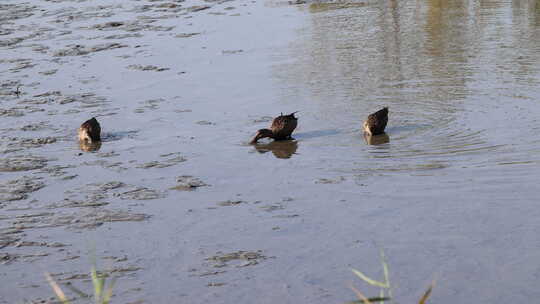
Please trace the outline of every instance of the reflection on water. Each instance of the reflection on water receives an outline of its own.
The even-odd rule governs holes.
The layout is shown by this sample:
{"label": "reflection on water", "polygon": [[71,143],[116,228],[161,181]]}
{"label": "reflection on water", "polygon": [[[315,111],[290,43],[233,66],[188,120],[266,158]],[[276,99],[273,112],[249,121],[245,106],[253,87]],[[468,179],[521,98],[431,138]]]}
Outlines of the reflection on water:
{"label": "reflection on water", "polygon": [[[85,260],[76,258],[95,236],[120,276],[124,267],[138,269],[133,275],[126,273],[126,302],[163,302],[176,297],[195,304],[260,302],[341,303],[349,276],[346,265],[365,265],[367,273],[374,273],[369,255],[375,241],[395,258],[388,262],[399,267],[395,280],[406,294],[437,271],[443,273],[445,286],[437,288],[434,303],[462,303],[527,302],[538,297],[540,212],[537,187],[540,158],[540,5],[538,0],[357,0],[358,4],[318,4],[272,8],[263,7],[259,1],[201,1],[187,0],[178,7],[159,1],[122,1],[122,5],[96,6],[107,1],[20,1],[22,6],[3,5],[1,37],[0,92],[0,132],[4,157],[0,161],[0,250],[7,280],[0,288],[0,304],[16,301],[27,294],[51,295],[35,265],[44,264],[51,271],[77,277]],[[242,144],[259,123],[268,124],[273,118],[257,117],[266,113],[302,110],[295,141],[267,142],[250,147]],[[74,157],[73,130],[81,117],[108,115],[102,151]],[[384,105],[392,109],[387,131],[391,137],[362,138],[362,121]],[[128,46],[80,56],[50,56],[75,51],[74,44],[97,50],[120,44]],[[108,223],[130,219],[132,214],[150,217],[142,223]],[[165,68],[163,72],[130,70],[134,63],[153,68]],[[81,143],[82,151],[97,151],[101,143]],[[25,96],[19,100],[12,94],[19,83]],[[69,223],[69,230],[53,226],[56,222]],[[222,253],[248,258],[228,260]],[[27,22],[16,17],[31,14]]]}
{"label": "reflection on water", "polygon": [[367,145],[379,145],[387,143],[389,143],[390,139],[388,135],[389,134],[384,133],[379,135],[370,135],[366,133],[365,132],[363,136]]}
{"label": "reflection on water", "polygon": [[94,142],[84,141],[79,141],[79,146],[82,151],[86,152],[90,152],[99,151],[99,148],[100,150],[102,144],[101,141]]}
{"label": "reflection on water", "polygon": [[[437,121],[443,124],[449,124],[454,118],[452,114],[460,107],[454,101],[464,98],[467,93],[466,82],[469,71],[466,66],[456,65],[466,61],[463,47],[449,51],[453,46],[467,45],[468,31],[461,26],[464,13],[460,11],[462,7],[458,5],[453,18],[443,18],[439,8],[432,8],[428,3],[427,16],[438,22],[418,23],[415,16],[420,13],[414,4],[409,2],[388,1],[367,5],[358,5],[342,10],[340,5],[329,4],[325,5],[315,4],[310,6],[312,26],[303,41],[299,41],[296,46],[297,61],[292,68],[290,77],[292,81],[301,81],[311,88],[314,99],[329,110],[329,115],[337,115],[345,110],[360,113],[368,113],[368,108],[376,108],[383,104],[397,104],[402,114],[415,114],[418,119],[427,122]],[[335,107],[337,102],[327,101],[338,101],[343,105]]]}
{"label": "reflection on water", "polygon": [[269,143],[265,144],[255,144],[254,146],[256,150],[260,153],[266,153],[271,151],[273,155],[277,158],[286,159],[291,158],[292,155],[295,154],[298,148],[298,143],[294,140],[285,140],[283,141],[273,141]]}
{"label": "reflection on water", "polygon": [[[465,161],[485,164],[486,158],[481,155],[500,155],[501,151],[510,149],[507,138],[497,129],[515,130],[514,136],[520,135],[511,120],[505,120],[502,111],[496,109],[508,103],[538,98],[535,88],[539,84],[540,34],[538,27],[540,1],[493,1],[439,0],[405,1],[388,1],[340,3],[314,3],[297,7],[308,15],[311,24],[298,33],[298,39],[291,44],[289,53],[292,60],[274,67],[276,78],[286,83],[285,90],[291,87],[294,91],[283,95],[297,97],[300,91],[306,95],[302,99],[311,101],[319,119],[340,129],[358,130],[358,117],[363,117],[384,104],[394,108],[388,127],[396,130],[387,157],[396,160],[395,166],[409,165],[411,161],[403,158],[415,158],[422,155],[439,159],[451,157]],[[520,125],[532,126],[533,120],[520,120]],[[488,126],[497,115],[498,126]],[[378,167],[380,163],[371,162],[363,165]],[[472,158],[459,158],[463,154],[479,156]],[[503,94],[510,98],[503,102]]]}
{"label": "reflection on water", "polygon": [[367,5],[367,3],[363,2],[354,2],[340,3],[336,3],[318,2],[320,3],[315,3],[309,4],[309,12],[314,13],[322,12],[330,10],[342,9],[358,7],[363,7]]}
{"label": "reflection on water", "polygon": [[[463,302],[481,294],[482,304],[491,302],[501,295],[492,286],[506,286],[505,279],[494,283],[491,279],[510,270],[513,274],[504,278],[516,281],[508,298],[525,292],[524,299],[533,298],[534,285],[522,278],[537,274],[526,265],[535,262],[539,249],[521,238],[522,231],[538,231],[537,191],[526,189],[537,183],[540,145],[538,132],[540,103],[540,0],[427,0],[409,1],[388,0],[384,1],[366,1],[364,5],[312,4],[296,8],[307,16],[309,24],[297,32],[296,40],[291,43],[286,62],[276,64],[273,72],[284,91],[283,98],[305,101],[306,112],[316,115],[312,128],[334,128],[345,131],[328,139],[310,138],[303,142],[302,160],[317,152],[323,162],[319,169],[332,177],[348,179],[353,175],[359,186],[369,185],[366,194],[379,194],[375,200],[366,200],[366,205],[378,206],[390,194],[388,205],[397,212],[387,223],[399,222],[395,231],[389,230],[380,235],[400,244],[391,244],[397,251],[413,253],[421,242],[413,232],[407,235],[416,245],[405,244],[393,233],[399,229],[425,232],[427,248],[437,241],[435,265],[450,264],[453,272],[456,264],[462,264],[449,284],[454,286],[443,301]],[[359,144],[361,118],[386,104],[392,109],[387,131],[392,135],[391,145],[388,138],[364,138],[369,147]],[[476,282],[472,288],[461,280],[466,276],[485,273],[486,284]],[[419,269],[427,262],[406,254]],[[373,215],[373,226],[385,219],[381,212]],[[416,216],[431,207],[437,214]],[[522,252],[532,252],[533,258],[521,260]],[[500,234],[514,241],[512,246],[500,238]],[[461,263],[463,255],[477,264]],[[349,188],[343,185],[335,193],[348,192]],[[523,270],[514,270],[522,260]],[[505,260],[506,265],[501,271],[500,260]],[[530,214],[521,213],[527,208]],[[472,233],[475,241],[469,242]]]}

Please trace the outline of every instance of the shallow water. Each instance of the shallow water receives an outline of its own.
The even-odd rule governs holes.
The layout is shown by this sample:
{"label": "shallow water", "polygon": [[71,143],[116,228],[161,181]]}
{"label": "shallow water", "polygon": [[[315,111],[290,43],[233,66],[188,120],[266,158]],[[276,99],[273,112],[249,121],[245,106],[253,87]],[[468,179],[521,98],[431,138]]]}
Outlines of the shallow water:
{"label": "shallow water", "polygon": [[[528,302],[540,296],[536,284],[540,271],[538,192],[540,88],[540,1],[384,1],[290,4],[285,1],[125,1],[114,5],[107,1],[9,1],[0,4],[0,154],[0,303],[46,300],[53,296],[42,274],[49,271],[59,280],[90,291],[87,275],[94,255],[102,269],[110,269],[118,277],[114,303],[161,303],[173,300],[192,303],[341,303],[355,298],[347,285],[351,282],[369,296],[379,293],[354,277],[349,268],[357,268],[371,276],[382,278],[378,249],[385,249],[397,300],[404,303],[416,300],[434,277],[438,281],[431,301],[439,303]],[[301,111],[294,142],[246,144],[257,129],[266,127],[276,114]],[[363,118],[383,106],[391,108],[386,138],[364,138],[360,131]],[[75,141],[77,125],[94,115],[101,122],[105,141],[98,147],[82,147]]]}

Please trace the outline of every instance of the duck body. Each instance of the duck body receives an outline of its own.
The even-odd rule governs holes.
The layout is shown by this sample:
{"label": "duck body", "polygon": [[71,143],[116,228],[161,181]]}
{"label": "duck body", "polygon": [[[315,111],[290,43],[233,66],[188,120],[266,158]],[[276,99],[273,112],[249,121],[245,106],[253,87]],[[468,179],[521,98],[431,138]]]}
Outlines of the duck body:
{"label": "duck body", "polygon": [[91,118],[82,124],[78,130],[78,137],[80,141],[95,142],[97,142],[101,140],[101,128],[99,123],[96,118]]}
{"label": "duck body", "polygon": [[291,135],[297,126],[298,118],[293,115],[297,112],[293,112],[292,114],[286,115],[281,114],[281,115],[273,119],[270,129],[261,129],[257,131],[257,133],[251,142],[252,144],[257,143],[258,140],[267,137],[272,138],[275,140],[285,140],[292,139]]}
{"label": "duck body", "polygon": [[386,107],[374,113],[369,115],[367,119],[363,124],[363,128],[366,134],[371,135],[376,135],[383,134],[388,121],[388,108]]}

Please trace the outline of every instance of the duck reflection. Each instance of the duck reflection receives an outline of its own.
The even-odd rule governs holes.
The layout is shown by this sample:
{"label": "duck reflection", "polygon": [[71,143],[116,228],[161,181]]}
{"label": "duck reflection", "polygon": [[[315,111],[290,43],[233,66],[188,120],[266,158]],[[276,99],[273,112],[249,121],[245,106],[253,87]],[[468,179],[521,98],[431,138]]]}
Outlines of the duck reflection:
{"label": "duck reflection", "polygon": [[366,133],[364,133],[364,138],[366,142],[366,144],[371,145],[378,145],[382,144],[389,143],[390,139],[388,135],[385,133],[377,135],[370,135]]}
{"label": "duck reflection", "polygon": [[79,146],[82,151],[87,152],[91,152],[98,151],[101,147],[101,141],[90,142],[88,141],[79,141]]}
{"label": "duck reflection", "polygon": [[297,141],[291,140],[284,141],[275,141],[265,144],[255,144],[254,146],[256,150],[260,153],[266,153],[271,151],[276,158],[285,159],[291,158],[293,154],[295,154],[298,148],[298,144]]}

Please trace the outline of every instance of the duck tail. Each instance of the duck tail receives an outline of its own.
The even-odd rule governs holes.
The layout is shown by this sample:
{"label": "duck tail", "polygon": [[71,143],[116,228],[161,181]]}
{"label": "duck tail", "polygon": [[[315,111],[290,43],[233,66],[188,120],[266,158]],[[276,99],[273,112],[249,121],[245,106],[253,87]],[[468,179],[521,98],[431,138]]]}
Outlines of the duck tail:
{"label": "duck tail", "polygon": [[380,115],[388,115],[388,107],[384,107],[384,108],[378,111],[377,114]]}

